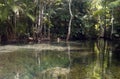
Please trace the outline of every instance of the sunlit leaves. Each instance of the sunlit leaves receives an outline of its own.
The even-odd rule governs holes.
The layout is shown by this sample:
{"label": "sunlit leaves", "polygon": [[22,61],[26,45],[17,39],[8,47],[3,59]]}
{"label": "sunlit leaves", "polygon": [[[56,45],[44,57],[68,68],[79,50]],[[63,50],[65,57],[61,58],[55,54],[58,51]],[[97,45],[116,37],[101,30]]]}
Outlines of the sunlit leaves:
{"label": "sunlit leaves", "polygon": [[120,0],[116,0],[116,1],[110,3],[109,6],[110,8],[114,8],[120,6]]}
{"label": "sunlit leaves", "polygon": [[96,30],[100,30],[99,25],[100,24],[95,24],[95,28]]}
{"label": "sunlit leaves", "polygon": [[3,7],[5,5],[1,3],[0,2],[0,7]]}
{"label": "sunlit leaves", "polygon": [[102,1],[103,0],[92,0],[91,3],[91,9],[95,10],[100,9],[103,7],[101,5]]}
{"label": "sunlit leaves", "polygon": [[62,0],[56,0],[55,5],[60,5],[62,2]]}
{"label": "sunlit leaves", "polygon": [[7,20],[9,16],[13,15],[12,14],[13,11],[16,15],[19,15],[19,12],[22,11],[23,11],[21,7],[18,5],[17,4],[15,5],[13,0],[7,0],[9,1],[5,1],[5,2],[0,4],[0,9],[1,9],[0,13],[0,17],[1,21]]}
{"label": "sunlit leaves", "polygon": [[11,6],[12,11],[15,13],[19,13],[19,11],[20,7],[15,5]]}
{"label": "sunlit leaves", "polygon": [[0,8],[1,9],[0,13],[0,17],[1,21],[3,21],[7,19],[9,15],[9,8],[6,6]]}

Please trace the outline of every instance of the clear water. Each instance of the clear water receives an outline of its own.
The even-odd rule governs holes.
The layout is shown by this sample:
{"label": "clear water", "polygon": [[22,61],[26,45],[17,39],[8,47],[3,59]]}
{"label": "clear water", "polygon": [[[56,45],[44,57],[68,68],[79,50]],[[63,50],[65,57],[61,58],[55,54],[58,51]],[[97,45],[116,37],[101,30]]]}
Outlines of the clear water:
{"label": "clear water", "polygon": [[[44,50],[42,45],[41,47],[41,44],[33,45],[21,45],[17,46],[13,45],[5,46],[0,46],[0,79],[120,79],[120,47],[120,43],[118,42],[110,42],[102,40],[98,40],[100,41],[83,41],[79,42],[61,43],[53,43],[45,45],[44,44]],[[51,46],[52,44],[52,48]],[[49,50],[48,48],[49,46]]]}

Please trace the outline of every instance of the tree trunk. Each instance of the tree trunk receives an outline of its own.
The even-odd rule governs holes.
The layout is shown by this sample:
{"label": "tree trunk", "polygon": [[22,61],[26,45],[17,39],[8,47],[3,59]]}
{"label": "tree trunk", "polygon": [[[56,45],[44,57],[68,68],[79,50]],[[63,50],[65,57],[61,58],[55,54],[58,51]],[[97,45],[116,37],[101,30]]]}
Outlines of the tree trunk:
{"label": "tree trunk", "polygon": [[1,37],[1,42],[2,44],[6,44],[8,40],[7,35],[8,34],[2,34]]}
{"label": "tree trunk", "polygon": [[14,13],[14,28],[15,26],[14,33],[15,31],[14,41],[16,38],[16,26],[17,22],[16,13]]}
{"label": "tree trunk", "polygon": [[44,5],[42,1],[38,1],[37,5],[38,7],[38,16],[36,20],[35,29],[35,35],[34,35],[36,39],[34,40],[39,41],[39,37],[41,40],[42,35],[43,23],[43,19],[44,9]]}
{"label": "tree trunk", "polygon": [[41,9],[39,11],[39,17],[38,21],[39,33],[42,33],[43,23],[43,18],[44,10],[44,6],[42,6],[43,4],[41,2]]}
{"label": "tree trunk", "polygon": [[71,4],[72,0],[69,0],[69,8],[70,18],[69,23],[67,36],[66,41],[68,41],[70,37],[71,31],[71,25],[73,17],[72,11],[71,8]]}
{"label": "tree trunk", "polygon": [[0,44],[1,42],[1,34],[0,36]]}
{"label": "tree trunk", "polygon": [[100,15],[99,17],[100,21],[100,36],[98,37],[104,37],[104,28],[102,23],[102,19]]}
{"label": "tree trunk", "polygon": [[[44,21],[43,25],[44,29],[43,30],[43,34],[45,38],[46,36],[46,24]],[[46,8],[46,6],[45,4],[44,11],[48,10]],[[46,15],[45,17],[47,17]],[[45,21],[45,19],[43,20]]]}
{"label": "tree trunk", "polygon": [[114,19],[113,15],[113,11],[112,9],[112,13],[111,24],[112,22],[111,30],[111,34],[110,38],[112,39],[113,32],[114,28],[113,29],[114,24],[113,26]]}
{"label": "tree trunk", "polygon": [[48,28],[48,38],[50,41],[50,25]]}
{"label": "tree trunk", "polygon": [[107,5],[106,0],[105,1],[105,16],[104,20],[105,18],[104,29],[104,39],[106,39],[106,31],[107,23],[107,19],[106,21],[107,17],[106,15],[107,13]]}
{"label": "tree trunk", "polygon": [[[46,37],[50,40],[51,31],[50,33],[51,30],[50,27],[51,29],[50,25],[49,23],[47,29],[48,27],[48,37]],[[51,14],[50,9],[51,11],[51,3],[49,6],[49,13],[48,20],[50,23],[50,18]]]}

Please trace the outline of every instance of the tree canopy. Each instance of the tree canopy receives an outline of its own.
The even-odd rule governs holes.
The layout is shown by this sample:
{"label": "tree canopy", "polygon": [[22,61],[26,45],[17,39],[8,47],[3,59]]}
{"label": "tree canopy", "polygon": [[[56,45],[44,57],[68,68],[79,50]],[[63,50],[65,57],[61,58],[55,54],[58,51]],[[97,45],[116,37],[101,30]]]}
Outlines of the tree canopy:
{"label": "tree canopy", "polygon": [[[40,41],[45,39],[46,40],[55,39],[57,38],[74,40],[87,39],[87,38],[92,39],[100,38],[101,37],[111,39],[120,39],[120,13],[119,15],[120,7],[120,0],[19,0],[3,0],[1,1],[0,2],[0,39],[1,41],[20,40],[30,40],[29,37],[31,37],[31,40]],[[69,35],[71,36],[67,36],[67,34]]]}

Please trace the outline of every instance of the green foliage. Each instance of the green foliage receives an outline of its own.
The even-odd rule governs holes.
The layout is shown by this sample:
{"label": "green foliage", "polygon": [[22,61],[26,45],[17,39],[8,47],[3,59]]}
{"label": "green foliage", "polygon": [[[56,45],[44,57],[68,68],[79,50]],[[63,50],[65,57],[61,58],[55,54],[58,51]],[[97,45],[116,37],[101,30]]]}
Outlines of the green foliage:
{"label": "green foliage", "polygon": [[29,13],[26,13],[27,16],[34,22],[35,21],[35,17]]}
{"label": "green foliage", "polygon": [[116,0],[111,2],[110,2],[108,6],[111,8],[114,8],[120,6],[120,0]]}
{"label": "green foliage", "polygon": [[[45,27],[43,26],[42,32],[45,31],[47,32],[50,28],[51,36],[56,37],[66,38],[67,31],[69,23],[70,16],[68,8],[68,0],[41,0],[40,2],[36,0],[35,1],[31,0],[1,0],[0,3],[0,24],[4,24],[6,25],[4,28],[4,25],[1,25],[0,28],[4,29],[4,31],[7,31],[11,33],[7,33],[9,37],[9,34],[14,35],[15,31],[15,29],[17,34],[22,32],[24,34],[30,33],[32,35],[34,34],[33,27],[34,26],[38,25],[39,12],[42,10],[39,10],[43,7],[44,7],[43,16],[41,19],[43,22],[40,23],[43,25],[45,25]],[[115,25],[119,25],[120,19],[119,20],[120,16],[119,12],[120,10],[120,0],[78,0],[73,0],[71,6],[73,14],[73,19],[71,33],[71,39],[80,39],[84,37],[87,38],[85,37],[93,38],[91,37],[97,38],[102,31],[100,31],[102,27],[107,33],[109,38],[110,34],[112,25],[112,18],[113,20],[114,30],[116,30],[117,26]],[[3,33],[1,29],[0,33]],[[15,18],[16,20],[16,25],[15,22]],[[43,5],[42,7],[40,6]],[[113,14],[112,12],[113,10]]]}

